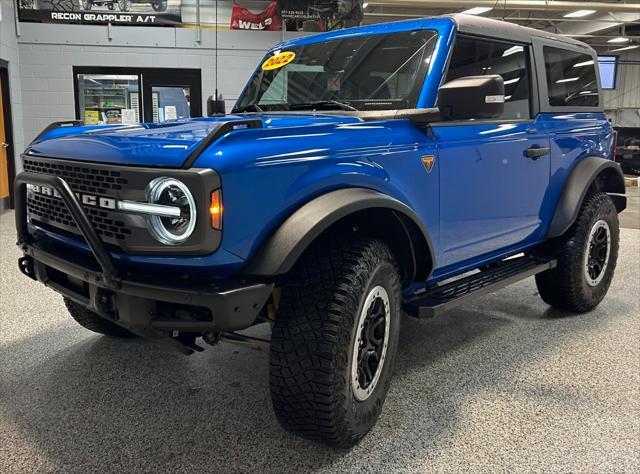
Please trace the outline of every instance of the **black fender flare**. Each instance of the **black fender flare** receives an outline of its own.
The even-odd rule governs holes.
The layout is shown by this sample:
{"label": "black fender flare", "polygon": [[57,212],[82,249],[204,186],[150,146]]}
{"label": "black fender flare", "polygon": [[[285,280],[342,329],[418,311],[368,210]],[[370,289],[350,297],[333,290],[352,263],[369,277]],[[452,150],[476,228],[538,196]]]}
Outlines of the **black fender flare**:
{"label": "black fender flare", "polygon": [[[359,211],[374,209],[390,210],[395,214],[407,235],[409,242],[413,241],[406,225],[406,219],[413,223],[423,236],[431,263],[425,279],[435,266],[435,256],[432,241],[420,219],[412,209],[397,199],[377,191],[365,188],[345,188],[328,192],[313,199],[300,207],[282,222],[279,226],[261,245],[244,269],[243,273],[254,276],[272,276],[283,275],[290,271],[300,256],[316,238],[331,226],[343,218]],[[414,270],[423,262],[415,262],[416,250],[412,248],[411,252],[414,259]]]}
{"label": "black fender flare", "polygon": [[[599,186],[598,190],[609,193],[613,200],[618,213],[626,208],[626,201],[624,181],[624,177],[619,164],[610,160],[593,156],[589,156],[579,161],[573,169],[566,181],[547,234],[548,239],[563,235],[575,221],[589,189],[595,184]],[[599,176],[606,177],[600,185],[597,180]]]}

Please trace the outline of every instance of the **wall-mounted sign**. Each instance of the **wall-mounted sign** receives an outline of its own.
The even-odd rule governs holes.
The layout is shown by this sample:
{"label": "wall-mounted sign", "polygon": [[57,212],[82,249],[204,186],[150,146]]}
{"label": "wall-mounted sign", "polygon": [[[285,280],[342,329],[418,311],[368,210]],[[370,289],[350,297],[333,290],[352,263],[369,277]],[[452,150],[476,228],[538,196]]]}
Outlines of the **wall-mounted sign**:
{"label": "wall-mounted sign", "polygon": [[28,22],[87,24],[106,24],[134,26],[161,26],[168,25],[173,26],[181,24],[181,0],[17,0],[19,21]]}
{"label": "wall-mounted sign", "polygon": [[234,3],[231,13],[230,29],[256,30],[279,31],[281,28],[281,23],[278,14],[277,2],[273,0],[264,11],[258,13],[254,13],[238,4]]}
{"label": "wall-mounted sign", "polygon": [[363,16],[363,0],[277,0],[280,11],[281,18],[284,20],[318,20],[323,19],[361,21]]}

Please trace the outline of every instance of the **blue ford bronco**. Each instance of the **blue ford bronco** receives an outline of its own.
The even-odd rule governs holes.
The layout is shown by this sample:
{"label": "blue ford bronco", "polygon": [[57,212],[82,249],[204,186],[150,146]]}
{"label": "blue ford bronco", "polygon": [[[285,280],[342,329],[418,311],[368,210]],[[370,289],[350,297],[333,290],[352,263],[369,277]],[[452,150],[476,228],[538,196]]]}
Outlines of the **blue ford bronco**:
{"label": "blue ford bronco", "polygon": [[[91,331],[118,337],[142,336],[190,353],[224,340],[269,348],[271,401],[279,421],[288,431],[335,446],[351,446],[373,428],[390,386],[402,312],[417,317],[431,317],[533,274],[542,300],[557,309],[580,314],[601,303],[613,279],[619,244],[618,214],[626,207],[623,176],[612,156],[615,136],[603,110],[596,54],[588,45],[568,38],[489,19],[454,15],[355,28],[286,41],[268,50],[229,115],[129,126],[86,126],[78,122],[55,123],[42,132],[23,153],[23,172],[16,177],[16,216],[21,272],[62,294],[72,318]],[[263,322],[271,327],[270,342],[237,332]]]}

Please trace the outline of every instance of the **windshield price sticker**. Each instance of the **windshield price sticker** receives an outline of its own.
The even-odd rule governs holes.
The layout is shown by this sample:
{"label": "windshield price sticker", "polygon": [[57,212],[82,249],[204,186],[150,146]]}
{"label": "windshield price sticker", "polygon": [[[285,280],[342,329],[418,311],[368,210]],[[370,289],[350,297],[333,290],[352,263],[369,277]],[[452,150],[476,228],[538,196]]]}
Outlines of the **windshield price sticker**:
{"label": "windshield price sticker", "polygon": [[271,70],[279,68],[284,66],[294,60],[295,56],[296,56],[294,52],[289,51],[285,51],[275,55],[267,59],[262,65],[262,70]]}

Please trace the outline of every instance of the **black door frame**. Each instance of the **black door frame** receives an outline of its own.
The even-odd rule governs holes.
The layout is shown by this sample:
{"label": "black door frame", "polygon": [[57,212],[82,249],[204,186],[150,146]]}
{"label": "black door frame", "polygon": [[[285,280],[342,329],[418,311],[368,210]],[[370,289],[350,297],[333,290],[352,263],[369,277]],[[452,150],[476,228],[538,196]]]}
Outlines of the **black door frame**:
{"label": "black door frame", "polygon": [[15,146],[13,130],[12,113],[11,107],[9,75],[8,70],[9,64],[7,61],[0,59],[0,82],[3,92],[2,97],[3,103],[5,134],[9,146],[6,150],[8,173],[9,197],[8,202],[10,210],[14,208],[14,194],[13,183],[15,176]]}
{"label": "black door frame", "polygon": [[89,66],[73,66],[74,104],[76,119],[83,120],[80,110],[78,74],[103,74],[134,75],[138,76],[140,99],[140,116],[142,120],[148,122],[152,121],[152,113],[151,86],[181,86],[190,88],[190,117],[202,117],[202,86],[200,69],[156,68]]}

